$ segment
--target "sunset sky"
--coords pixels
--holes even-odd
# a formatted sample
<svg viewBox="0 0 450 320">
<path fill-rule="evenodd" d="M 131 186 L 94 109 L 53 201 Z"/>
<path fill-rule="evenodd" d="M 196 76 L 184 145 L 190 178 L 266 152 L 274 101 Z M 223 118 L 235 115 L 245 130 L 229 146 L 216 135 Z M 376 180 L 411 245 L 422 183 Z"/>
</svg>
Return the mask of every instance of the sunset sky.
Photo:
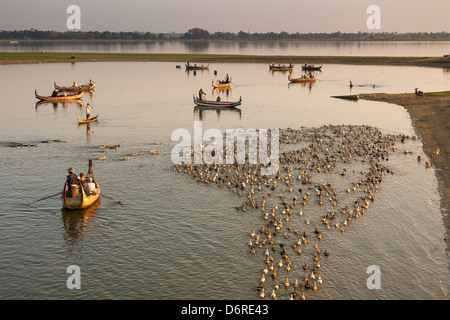
<svg viewBox="0 0 450 320">
<path fill-rule="evenodd" d="M 66 22 L 69 16 L 66 10 L 68 6 L 74 4 L 81 8 L 81 31 L 149 31 L 154 33 L 169 32 L 181 33 L 195 27 L 203 28 L 211 32 L 223 31 L 236 33 L 240 31 L 251 32 L 278 32 L 285 31 L 291 33 L 340 32 L 372 32 L 366 27 L 366 22 L 370 15 L 366 11 L 369 5 L 378 5 L 381 10 L 381 29 L 375 31 L 384 32 L 450 32 L 450 0 L 378 0 L 313 0 L 244 0 L 212 1 L 200 0 L 38 0 L 0 0 L 0 30 L 16 30 L 31 29 L 63 31 L 67 30 Z"/>
</svg>

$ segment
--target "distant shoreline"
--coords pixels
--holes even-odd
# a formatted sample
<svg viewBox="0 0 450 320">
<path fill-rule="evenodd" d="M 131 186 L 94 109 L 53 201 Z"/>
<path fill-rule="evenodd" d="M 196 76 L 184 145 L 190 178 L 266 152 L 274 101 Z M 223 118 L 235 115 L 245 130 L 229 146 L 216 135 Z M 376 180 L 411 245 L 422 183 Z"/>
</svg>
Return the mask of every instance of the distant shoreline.
<svg viewBox="0 0 450 320">
<path fill-rule="evenodd" d="M 450 68 L 450 59 L 442 57 L 391 57 L 369 56 L 285 56 L 259 55 L 207 54 L 182 54 L 160 53 L 108 53 L 46 52 L 42 53 L 36 52 L 0 52 L 0 65 L 11 64 L 36 63 L 73 62 L 119 62 L 123 61 L 150 62 L 172 62 L 181 63 L 183 67 L 185 62 L 190 61 L 191 64 L 226 63 L 285 63 L 300 64 L 309 63 L 318 65 L 323 64 L 375 65 L 412 66 Z"/>
</svg>

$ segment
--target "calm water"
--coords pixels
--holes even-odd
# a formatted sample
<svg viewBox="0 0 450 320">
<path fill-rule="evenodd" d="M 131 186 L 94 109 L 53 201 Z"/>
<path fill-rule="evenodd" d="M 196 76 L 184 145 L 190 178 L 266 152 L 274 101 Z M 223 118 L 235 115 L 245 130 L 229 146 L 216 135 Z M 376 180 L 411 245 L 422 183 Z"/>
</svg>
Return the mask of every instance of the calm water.
<svg viewBox="0 0 450 320">
<path fill-rule="evenodd" d="M 173 171 L 170 154 L 175 143 L 169 138 L 176 128 L 185 128 L 193 133 L 193 120 L 203 120 L 203 129 L 256 128 L 281 128 L 318 127 L 324 125 L 369 125 L 378 127 L 384 134 L 414 134 L 409 114 L 400 106 L 364 101 L 355 102 L 333 99 L 332 95 L 369 92 L 412 92 L 416 86 L 425 91 L 447 90 L 450 84 L 450 75 L 441 70 L 415 67 L 392 67 L 325 65 L 315 85 L 288 85 L 287 74 L 270 72 L 265 64 L 211 64 L 211 71 L 191 73 L 175 68 L 175 63 L 104 63 L 11 65 L 1 66 L 0 135 L 0 280 L 0 299 L 258 299 L 257 286 L 264 267 L 263 250 L 252 255 L 248 246 L 251 232 L 265 223 L 258 212 L 237 213 L 233 206 L 243 201 L 228 189 L 195 182 L 191 177 Z M 320 273 L 325 282 L 316 292 L 308 292 L 307 299 L 447 299 L 449 288 L 448 261 L 436 178 L 433 171 L 418 163 L 415 156 L 423 154 L 420 140 L 398 145 L 399 152 L 391 157 L 389 164 L 396 174 L 385 178 L 368 213 L 355 222 L 343 233 L 331 229 L 320 245 L 332 254 L 322 261 Z M 98 205 L 83 212 L 68 212 L 61 210 L 61 200 L 56 197 L 27 206 L 29 202 L 54 194 L 62 189 L 67 168 L 73 166 L 77 173 L 86 172 L 89 159 L 94 159 L 94 171 L 104 194 L 123 201 L 123 206 L 103 197 Z M 99 123 L 78 127 L 76 120 L 84 115 L 84 108 L 78 104 L 37 104 L 33 93 L 51 94 L 53 81 L 60 85 L 85 82 L 91 79 L 97 81 L 95 95 L 83 97 L 84 105 L 90 101 L 94 107 L 92 114 L 100 114 Z M 192 96 L 202 87 L 208 98 L 218 95 L 210 90 L 215 69 L 221 79 L 229 72 L 234 83 L 227 99 L 236 100 L 242 95 L 243 104 L 239 111 L 194 111 Z M 81 290 L 68 290 L 66 267 L 77 264 L 81 269 Z M 381 290 L 368 290 L 366 268 L 377 264 L 381 270 Z M 323 215 L 318 205 L 311 204 L 311 220 L 318 223 Z M 120 148 L 106 152 L 107 160 L 97 160 L 105 155 L 98 147 L 106 144 L 120 144 Z M 37 147 L 13 148 L 10 142 L 34 143 Z M 130 156 L 135 153 L 157 149 L 159 155 Z M 304 271 L 293 270 L 289 280 L 304 277 Z M 405 156 L 400 152 L 405 149 L 412 151 L 413 156 Z M 279 297 L 286 299 L 288 294 L 280 289 Z M 356 85 L 351 91 L 347 86 L 350 80 Z M 41 142 L 59 139 L 70 142 Z"/>
<path fill-rule="evenodd" d="M 20 41 L 19 44 L 0 43 L 0 52 L 39 52 L 43 51 L 50 52 L 103 52 L 140 53 L 183 53 L 226 54 L 277 55 L 334 56 L 441 56 L 450 52 L 450 41 L 367 41 L 363 42 L 307 41 L 298 42 L 294 41 L 279 42 L 275 41 L 271 42 L 255 41 L 251 42 L 241 41 L 173 41 L 167 42 L 163 41 L 147 42 L 106 42 L 94 41 L 90 42 L 36 41 Z"/>
</svg>

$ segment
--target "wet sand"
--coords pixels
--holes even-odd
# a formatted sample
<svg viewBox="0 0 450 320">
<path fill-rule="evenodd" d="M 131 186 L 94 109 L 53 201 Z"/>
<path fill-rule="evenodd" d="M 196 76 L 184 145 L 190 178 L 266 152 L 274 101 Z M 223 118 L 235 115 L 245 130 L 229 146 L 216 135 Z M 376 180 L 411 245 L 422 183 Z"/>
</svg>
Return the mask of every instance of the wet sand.
<svg viewBox="0 0 450 320">
<path fill-rule="evenodd" d="M 449 250 L 449 244 L 450 219 L 449 215 L 450 201 L 450 148 L 449 144 L 450 136 L 450 90 L 443 92 L 438 92 L 424 93 L 424 97 L 418 97 L 414 93 L 394 94 L 377 93 L 373 94 L 363 94 L 359 95 L 360 99 L 384 102 L 396 104 L 405 107 L 411 116 L 416 133 L 421 137 L 424 144 L 423 149 L 429 158 L 432 165 L 436 170 L 439 188 L 441 195 L 441 206 L 443 213 L 447 234 L 445 239 L 447 242 L 447 250 Z M 422 158 L 421 162 L 426 166 L 425 162 Z"/>
</svg>

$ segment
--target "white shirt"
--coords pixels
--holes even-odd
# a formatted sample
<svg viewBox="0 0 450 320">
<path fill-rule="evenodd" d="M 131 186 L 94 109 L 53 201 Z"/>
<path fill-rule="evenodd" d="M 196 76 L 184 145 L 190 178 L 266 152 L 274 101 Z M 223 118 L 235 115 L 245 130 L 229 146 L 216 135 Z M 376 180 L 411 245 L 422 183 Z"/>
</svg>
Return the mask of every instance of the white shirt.
<svg viewBox="0 0 450 320">
<path fill-rule="evenodd" d="M 95 183 L 92 182 L 88 182 L 86 185 L 87 190 L 91 193 L 89 194 L 93 194 L 96 190 Z"/>
</svg>

